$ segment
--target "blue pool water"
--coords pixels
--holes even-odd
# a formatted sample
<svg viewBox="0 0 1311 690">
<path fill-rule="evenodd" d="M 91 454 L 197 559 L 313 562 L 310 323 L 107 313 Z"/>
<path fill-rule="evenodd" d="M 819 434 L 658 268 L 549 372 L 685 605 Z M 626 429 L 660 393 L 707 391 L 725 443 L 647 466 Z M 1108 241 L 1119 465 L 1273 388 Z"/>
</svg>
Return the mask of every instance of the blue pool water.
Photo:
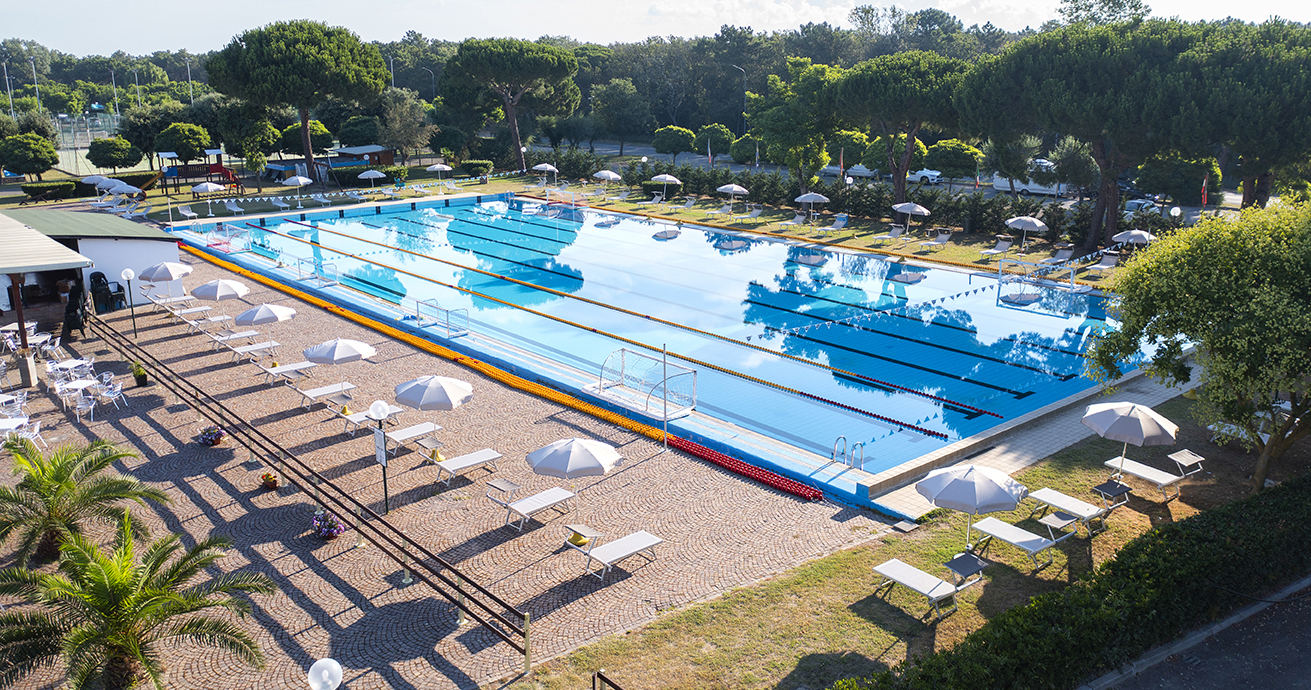
<svg viewBox="0 0 1311 690">
<path fill-rule="evenodd" d="M 595 375 L 611 352 L 640 342 L 656 358 L 666 345 L 672 360 L 697 371 L 698 411 L 827 457 L 837 436 L 865 443 L 865 470 L 876 473 L 1093 386 L 1082 374 L 1085 350 L 1096 331 L 1107 327 L 1104 297 L 1041 287 L 999 286 L 993 276 L 903 264 L 875 255 L 831 253 L 779 239 L 685 225 L 672 240 L 652 236 L 673 226 L 589 211 L 550 218 L 537 203 L 514 200 L 450 207 L 381 209 L 306 214 L 304 221 L 268 218 L 264 228 L 245 225 L 256 253 L 332 264 L 342 283 L 404 307 L 416 300 L 436 300 L 444 309 L 468 309 L 472 330 Z M 1021 307 L 998 299 L 1023 289 L 1034 302 Z"/>
</svg>

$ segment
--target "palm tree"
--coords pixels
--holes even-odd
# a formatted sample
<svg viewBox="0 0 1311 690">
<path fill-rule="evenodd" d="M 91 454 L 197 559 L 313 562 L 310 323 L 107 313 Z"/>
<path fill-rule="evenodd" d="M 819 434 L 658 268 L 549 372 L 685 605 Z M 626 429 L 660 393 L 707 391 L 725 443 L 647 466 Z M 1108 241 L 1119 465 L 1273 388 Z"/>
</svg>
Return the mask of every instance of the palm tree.
<svg viewBox="0 0 1311 690">
<path fill-rule="evenodd" d="M 141 505 L 148 499 L 161 503 L 170 502 L 163 491 L 126 474 L 105 472 L 115 461 L 136 455 L 121 450 L 105 440 L 97 440 L 85 446 L 62 446 L 45 456 L 29 439 L 10 439 L 3 446 L 13 457 L 16 474 L 24 475 L 15 487 L 0 487 L 0 545 L 16 532 L 21 535 L 16 557 L 18 565 L 26 565 L 34 553 L 40 560 L 55 558 L 64 534 L 80 534 L 84 523 L 91 519 L 116 523 L 122 514 L 122 500 L 131 500 Z M 145 524 L 135 517 L 129 517 L 134 536 L 149 536 Z"/>
<path fill-rule="evenodd" d="M 232 543 L 223 537 L 209 537 L 173 560 L 182 547 L 176 533 L 149 544 L 138 565 L 131 518 L 124 509 L 111 550 L 107 551 L 78 534 L 68 534 L 60 546 L 61 558 L 58 574 L 40 574 L 21 567 L 0 570 L 0 594 L 19 596 L 39 608 L 0 613 L 0 687 L 9 687 L 32 672 L 54 665 L 62 656 L 69 689 L 126 690 L 148 679 L 159 690 L 163 690 L 164 648 L 180 642 L 192 642 L 227 650 L 242 662 L 262 669 L 263 653 L 252 637 L 228 619 L 198 614 L 207 609 L 222 608 L 244 618 L 250 603 L 230 595 L 237 592 L 269 593 L 277 589 L 267 576 L 253 572 L 224 573 L 195 586 L 189 583 L 218 560 Z"/>
</svg>

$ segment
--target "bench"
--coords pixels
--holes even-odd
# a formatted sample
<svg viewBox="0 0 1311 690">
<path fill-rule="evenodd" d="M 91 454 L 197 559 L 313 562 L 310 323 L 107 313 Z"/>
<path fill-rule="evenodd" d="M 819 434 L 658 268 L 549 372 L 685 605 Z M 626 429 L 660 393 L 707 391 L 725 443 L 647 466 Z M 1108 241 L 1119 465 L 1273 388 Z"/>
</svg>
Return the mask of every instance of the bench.
<svg viewBox="0 0 1311 690">
<path fill-rule="evenodd" d="M 1087 528 L 1090 538 L 1096 533 L 1106 529 L 1105 518 L 1115 506 L 1101 508 L 1072 497 L 1050 488 L 1043 488 L 1029 494 L 1029 498 L 1036 500 L 1039 504 L 1030 515 L 1031 517 L 1041 511 L 1046 513 L 1049 508 L 1056 511 L 1053 515 L 1059 516 L 1063 514 Z M 1093 530 L 1092 521 L 1100 521 L 1101 525 L 1100 529 Z"/>
<path fill-rule="evenodd" d="M 575 493 L 560 487 L 555 487 L 526 498 L 514 500 L 514 494 L 522 487 L 504 478 L 489 482 L 486 497 L 507 509 L 505 525 L 511 525 L 512 521 L 517 522 L 514 526 L 521 532 L 529 519 L 538 513 L 551 509 L 556 509 L 562 513 L 569 511 L 568 501 L 575 497 Z M 505 500 L 492 495 L 492 490 L 498 490 L 508 494 Z"/>
<path fill-rule="evenodd" d="M 351 396 L 346 392 L 357 388 L 354 384 L 347 382 L 323 386 L 309 390 L 302 390 L 296 387 L 292 387 L 293 390 L 302 396 L 303 400 L 302 406 L 307 409 L 314 403 L 325 397 L 339 395 L 349 400 Z"/>
<path fill-rule="evenodd" d="M 409 442 L 439 431 L 442 427 L 432 422 L 422 422 L 422 423 L 387 433 L 386 436 L 387 440 L 393 442 L 397 445 L 391 452 L 395 454 L 399 452 L 400 448 Z"/>
<path fill-rule="evenodd" d="M 616 563 L 644 551 L 649 553 L 649 561 L 653 561 L 655 557 L 654 547 L 664 542 L 661 538 L 643 530 L 634 533 L 600 546 L 601 539 L 604 535 L 584 525 L 566 525 L 567 529 L 577 536 L 566 541 L 566 546 L 586 555 L 585 572 L 602 580 Z M 601 566 L 596 572 L 590 571 L 593 560 Z M 576 542 L 583 541 L 586 548 Z"/>
<path fill-rule="evenodd" d="M 436 463 L 438 470 L 438 476 L 437 480 L 443 483 L 449 488 L 451 482 L 455 477 L 463 472 L 485 465 L 490 465 L 493 471 L 498 471 L 496 461 L 502 457 L 501 453 L 489 448 L 467 454 L 443 460 Z M 443 472 L 450 475 L 446 479 L 442 479 Z"/>
<path fill-rule="evenodd" d="M 885 587 L 890 591 L 895 584 L 900 584 L 927 598 L 938 620 L 957 609 L 956 594 L 982 580 L 982 576 L 958 585 L 954 585 L 897 559 L 892 559 L 873 568 L 874 571 L 885 579 L 876 586 L 875 595 Z M 944 613 L 940 608 L 940 602 L 950 598 L 953 606 Z"/>
<path fill-rule="evenodd" d="M 245 346 L 230 348 L 232 350 L 234 361 L 239 359 L 243 356 L 248 356 L 253 360 L 261 356 L 268 354 L 276 354 L 276 349 L 281 345 L 276 341 L 266 341 L 258 343 L 250 344 Z"/>
<path fill-rule="evenodd" d="M 360 425 L 368 421 L 374 421 L 369 415 L 368 410 L 349 414 L 344 414 L 339 410 L 332 406 L 332 408 L 335 414 L 344 419 L 345 422 L 344 431 L 348 431 L 352 437 L 358 429 Z M 395 421 L 391 417 L 403 411 L 400 407 L 389 404 L 387 421 L 395 425 Z"/>
<path fill-rule="evenodd" d="M 1165 501 L 1169 501 L 1180 496 L 1180 488 L 1176 485 L 1184 478 L 1202 470 L 1200 463 L 1205 459 L 1187 449 L 1167 456 L 1177 464 L 1180 473 L 1176 475 L 1126 458 L 1118 457 L 1107 460 L 1104 465 L 1114 470 L 1111 478 L 1120 478 L 1126 473 L 1155 484 L 1161 490 Z M 1172 497 L 1167 490 L 1171 486 L 1175 486 L 1175 492 Z"/>
<path fill-rule="evenodd" d="M 290 382 L 291 378 L 289 375 L 294 375 L 299 372 L 308 377 L 308 370 L 318 365 L 308 361 L 303 361 L 290 364 L 282 365 L 271 367 L 266 367 L 257 363 L 255 364 L 265 373 L 265 380 L 271 385 L 279 378 L 287 378 Z"/>
<path fill-rule="evenodd" d="M 1001 521 L 995 518 L 989 517 L 975 524 L 974 527 L 986 535 L 976 548 L 976 552 L 981 553 L 990 545 L 993 538 L 1003 541 L 1026 552 L 1035 565 L 1036 570 L 1051 564 L 1053 556 L 1049 553 L 1046 563 L 1039 564 L 1037 554 L 1049 549 L 1057 544 L 1059 540 L 1046 538 L 1010 524 Z M 1073 532 L 1064 536 L 1072 536 Z"/>
</svg>

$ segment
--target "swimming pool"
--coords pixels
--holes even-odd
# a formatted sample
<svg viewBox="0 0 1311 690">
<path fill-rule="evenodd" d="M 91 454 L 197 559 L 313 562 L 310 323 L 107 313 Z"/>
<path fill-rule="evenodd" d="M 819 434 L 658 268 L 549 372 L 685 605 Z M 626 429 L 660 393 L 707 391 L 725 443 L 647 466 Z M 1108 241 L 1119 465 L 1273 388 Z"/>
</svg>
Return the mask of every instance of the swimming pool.
<svg viewBox="0 0 1311 690">
<path fill-rule="evenodd" d="M 506 199 L 478 204 L 369 206 L 241 223 L 250 252 L 334 275 L 340 283 L 412 312 L 415 300 L 467 313 L 470 330 L 596 376 L 613 352 L 624 347 L 657 358 L 666 347 L 671 362 L 696 371 L 696 411 L 827 458 L 838 436 L 864 444 L 864 470 L 877 473 L 1093 386 L 1083 375 L 1084 351 L 1097 331 L 1107 327 L 1105 298 L 1047 287 L 1000 285 L 992 275 L 901 263 L 879 255 L 827 251 L 790 240 L 692 225 L 674 226 L 637 217 L 545 206 L 525 200 Z M 1028 297 L 1014 304 L 1001 300 L 1001 292 L 1019 290 Z"/>
</svg>

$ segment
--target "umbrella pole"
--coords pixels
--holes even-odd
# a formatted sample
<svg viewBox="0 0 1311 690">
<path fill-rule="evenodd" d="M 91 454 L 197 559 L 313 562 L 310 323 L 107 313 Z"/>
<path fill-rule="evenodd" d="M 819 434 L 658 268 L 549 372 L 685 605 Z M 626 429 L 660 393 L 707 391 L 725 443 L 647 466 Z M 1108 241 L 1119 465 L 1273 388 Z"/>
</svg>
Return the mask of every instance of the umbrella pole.
<svg viewBox="0 0 1311 690">
<path fill-rule="evenodd" d="M 1125 458 L 1125 455 L 1127 451 L 1127 442 L 1125 442 L 1120 458 L 1121 462 L 1118 464 L 1120 465 L 1119 472 L 1122 476 L 1123 472 L 1123 462 Z"/>
<path fill-rule="evenodd" d="M 972 547 L 971 542 L 971 537 L 972 519 L 974 515 L 970 512 L 967 516 L 967 536 L 965 545 L 965 549 L 967 552 L 971 550 Z"/>
</svg>

